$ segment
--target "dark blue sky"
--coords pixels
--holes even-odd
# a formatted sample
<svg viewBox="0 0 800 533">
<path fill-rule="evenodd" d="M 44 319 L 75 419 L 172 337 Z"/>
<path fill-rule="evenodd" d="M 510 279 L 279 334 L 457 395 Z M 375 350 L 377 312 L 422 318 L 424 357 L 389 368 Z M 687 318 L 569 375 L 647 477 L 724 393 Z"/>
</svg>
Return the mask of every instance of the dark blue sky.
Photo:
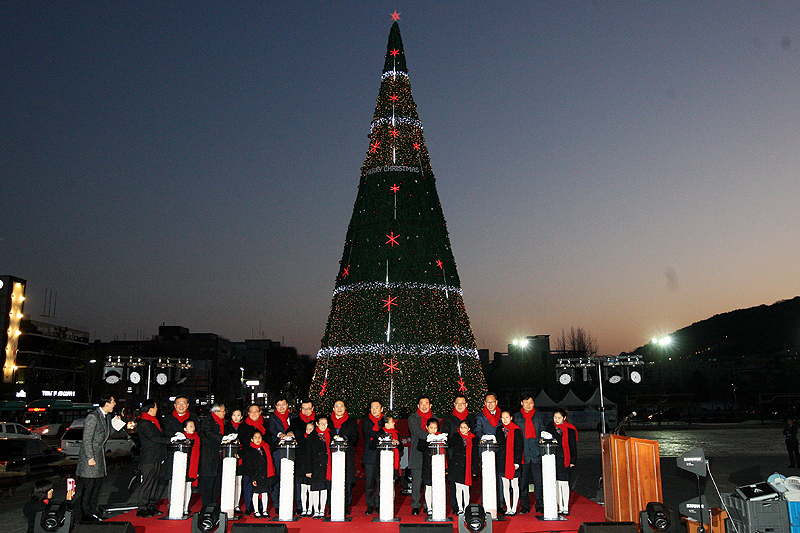
<svg viewBox="0 0 800 533">
<path fill-rule="evenodd" d="M 800 3 L 790 2 L 541 2 L 501 5 L 440 2 L 302 3 L 268 2 L 17 2 L 0 3 L 0 179 L 3 184 L 0 272 L 28 279 L 27 315 L 42 314 L 45 289 L 58 290 L 58 319 L 104 340 L 154 333 L 163 321 L 240 340 L 263 334 L 314 354 L 322 336 L 363 160 L 393 11 L 398 10 L 411 80 L 478 346 L 500 351 L 515 335 L 556 333 L 578 325 L 593 332 L 603 353 L 617 353 L 714 314 L 797 296 L 800 133 Z"/>
</svg>

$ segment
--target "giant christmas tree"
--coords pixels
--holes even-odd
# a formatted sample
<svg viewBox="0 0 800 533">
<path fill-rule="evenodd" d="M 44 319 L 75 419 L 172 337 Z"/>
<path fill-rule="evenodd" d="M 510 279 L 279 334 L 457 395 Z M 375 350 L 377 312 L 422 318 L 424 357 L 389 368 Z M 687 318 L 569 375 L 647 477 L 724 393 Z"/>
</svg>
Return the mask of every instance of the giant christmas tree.
<svg viewBox="0 0 800 533">
<path fill-rule="evenodd" d="M 450 412 L 455 393 L 464 393 L 472 406 L 481 405 L 486 388 L 474 339 L 462 297 L 462 291 L 420 121 L 412 95 L 398 22 L 391 27 L 377 103 L 369 135 L 370 139 L 334 291 L 332 305 L 316 366 L 310 393 L 325 413 L 337 398 L 343 398 L 353 413 L 359 415 L 375 397 L 397 414 L 404 415 L 414 411 L 419 395 L 431 395 L 436 413 Z"/>
</svg>

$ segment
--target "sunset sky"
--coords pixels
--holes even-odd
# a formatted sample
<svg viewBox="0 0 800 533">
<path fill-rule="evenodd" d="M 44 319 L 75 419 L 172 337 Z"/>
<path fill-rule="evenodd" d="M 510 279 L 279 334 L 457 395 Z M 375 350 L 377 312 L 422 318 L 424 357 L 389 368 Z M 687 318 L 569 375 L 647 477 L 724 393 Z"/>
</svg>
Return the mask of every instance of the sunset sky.
<svg viewBox="0 0 800 533">
<path fill-rule="evenodd" d="M 368 141 L 392 13 L 398 11 L 409 72 L 478 348 L 501 350 L 515 337 L 584 327 L 598 340 L 601 353 L 618 353 L 715 314 L 800 295 L 800 200 L 800 2 L 573 1 L 480 3 L 458 2 L 48 2 L 26 1 L 0 3 L 0 181 L 3 185 L 0 272 L 28 280 L 27 315 L 37 320 L 45 309 L 45 289 L 59 292 L 55 320 L 105 340 L 154 335 L 162 322 L 222 335 L 233 340 L 265 336 L 316 354 L 330 309 L 331 297 Z"/>
</svg>

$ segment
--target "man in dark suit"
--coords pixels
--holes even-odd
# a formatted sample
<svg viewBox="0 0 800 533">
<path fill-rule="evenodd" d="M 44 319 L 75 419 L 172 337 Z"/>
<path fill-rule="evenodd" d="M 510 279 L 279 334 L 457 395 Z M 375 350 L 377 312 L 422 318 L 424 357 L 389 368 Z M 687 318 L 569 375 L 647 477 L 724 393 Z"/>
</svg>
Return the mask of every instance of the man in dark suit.
<svg viewBox="0 0 800 533">
<path fill-rule="evenodd" d="M 450 435 L 458 434 L 461 422 L 466 421 L 472 431 L 474 431 L 476 423 L 476 416 L 468 411 L 468 404 L 466 396 L 459 394 L 454 398 L 454 408 L 452 412 L 445 415 L 442 420 L 442 428 L 441 432 Z M 453 514 L 458 514 L 459 507 L 456 496 L 455 480 L 448 475 L 448 483 L 450 494 L 451 509 Z M 450 449 L 447 453 L 450 454 Z"/>
<path fill-rule="evenodd" d="M 370 404 L 370 410 L 367 416 L 362 421 L 362 430 L 364 437 L 364 447 L 362 457 L 362 461 L 365 474 L 365 493 L 367 508 L 365 514 L 371 515 L 378 506 L 378 499 L 379 491 L 377 490 L 379 482 L 379 465 L 377 445 L 378 436 L 382 433 L 383 423 L 383 406 L 379 400 L 373 400 Z"/>
<path fill-rule="evenodd" d="M 111 432 L 111 421 L 110 414 L 116 406 L 116 399 L 110 394 L 104 394 L 100 396 L 98 409 L 92 411 L 85 417 L 82 445 L 79 453 L 76 473 L 82 484 L 81 499 L 82 520 L 87 521 L 101 521 L 100 514 L 98 508 L 98 501 L 103 482 L 107 474 L 105 455 L 105 445 Z"/>
<path fill-rule="evenodd" d="M 543 512 L 543 490 L 541 452 L 538 443 L 541 432 L 545 426 L 541 412 L 536 412 L 533 393 L 525 393 L 521 401 L 521 410 L 513 416 L 513 420 L 521 429 L 524 440 L 524 461 L 520 468 L 520 489 L 521 493 L 520 510 L 521 514 L 525 514 L 531 511 L 529 485 L 533 484 L 537 512 Z"/>
<path fill-rule="evenodd" d="M 178 395 L 175 398 L 172 412 L 165 415 L 161 421 L 163 435 L 171 439 L 175 434 L 184 430 L 184 425 L 187 420 L 193 420 L 199 433 L 200 426 L 197 416 L 189 411 L 189 399 L 184 395 Z M 167 453 L 165 463 L 162 469 L 163 477 L 167 480 L 172 479 L 172 466 L 174 457 L 174 453 Z"/>
<path fill-rule="evenodd" d="M 225 422 L 226 406 L 220 402 L 215 402 L 210 409 L 209 415 L 205 417 L 201 425 L 200 436 L 201 440 L 199 469 L 198 473 L 199 479 L 198 483 L 201 495 L 203 506 L 213 505 L 219 501 L 221 489 L 221 466 L 220 447 L 225 431 Z"/>
<path fill-rule="evenodd" d="M 411 497 L 412 515 L 419 515 L 422 504 L 421 500 L 422 478 L 422 452 L 418 448 L 419 441 L 427 438 L 427 421 L 431 418 L 436 418 L 432 411 L 432 406 L 430 398 L 425 394 L 418 399 L 417 411 L 409 416 L 408 421 L 408 425 L 411 436 L 411 445 L 409 448 L 409 467 L 412 473 L 412 493 Z"/>
<path fill-rule="evenodd" d="M 139 495 L 137 515 L 144 518 L 163 514 L 154 507 L 158 500 L 158 482 L 161 468 L 166 456 L 165 446 L 169 441 L 169 437 L 163 436 L 160 422 L 157 417 L 158 406 L 155 400 L 150 399 L 143 402 L 141 418 L 137 431 L 140 438 L 140 470 L 142 478 Z"/>
</svg>

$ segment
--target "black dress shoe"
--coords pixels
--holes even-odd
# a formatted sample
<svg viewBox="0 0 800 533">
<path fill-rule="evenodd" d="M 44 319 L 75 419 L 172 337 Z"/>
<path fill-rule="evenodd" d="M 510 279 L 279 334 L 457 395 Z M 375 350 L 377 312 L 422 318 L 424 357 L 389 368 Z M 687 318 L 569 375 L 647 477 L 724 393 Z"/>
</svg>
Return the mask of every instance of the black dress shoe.
<svg viewBox="0 0 800 533">
<path fill-rule="evenodd" d="M 150 517 L 149 510 L 145 509 L 138 509 L 136 513 L 136 516 L 139 517 Z"/>
<path fill-rule="evenodd" d="M 149 508 L 148 510 L 149 516 L 153 517 L 154 516 L 159 516 L 163 514 L 163 513 L 155 508 Z"/>
<path fill-rule="evenodd" d="M 543 507 L 538 507 L 537 505 L 536 510 L 536 512 L 542 514 L 540 513 L 544 513 L 544 511 Z"/>
<path fill-rule="evenodd" d="M 367 507 L 366 511 L 365 512 L 366 515 L 372 515 L 374 512 L 374 508 L 372 507 Z"/>
<path fill-rule="evenodd" d="M 530 509 L 522 509 L 518 512 L 521 514 L 526 514 L 530 512 Z"/>
<path fill-rule="evenodd" d="M 418 508 L 413 508 L 412 511 L 412 515 L 416 515 L 415 516 L 420 514 L 420 509 Z"/>
</svg>

